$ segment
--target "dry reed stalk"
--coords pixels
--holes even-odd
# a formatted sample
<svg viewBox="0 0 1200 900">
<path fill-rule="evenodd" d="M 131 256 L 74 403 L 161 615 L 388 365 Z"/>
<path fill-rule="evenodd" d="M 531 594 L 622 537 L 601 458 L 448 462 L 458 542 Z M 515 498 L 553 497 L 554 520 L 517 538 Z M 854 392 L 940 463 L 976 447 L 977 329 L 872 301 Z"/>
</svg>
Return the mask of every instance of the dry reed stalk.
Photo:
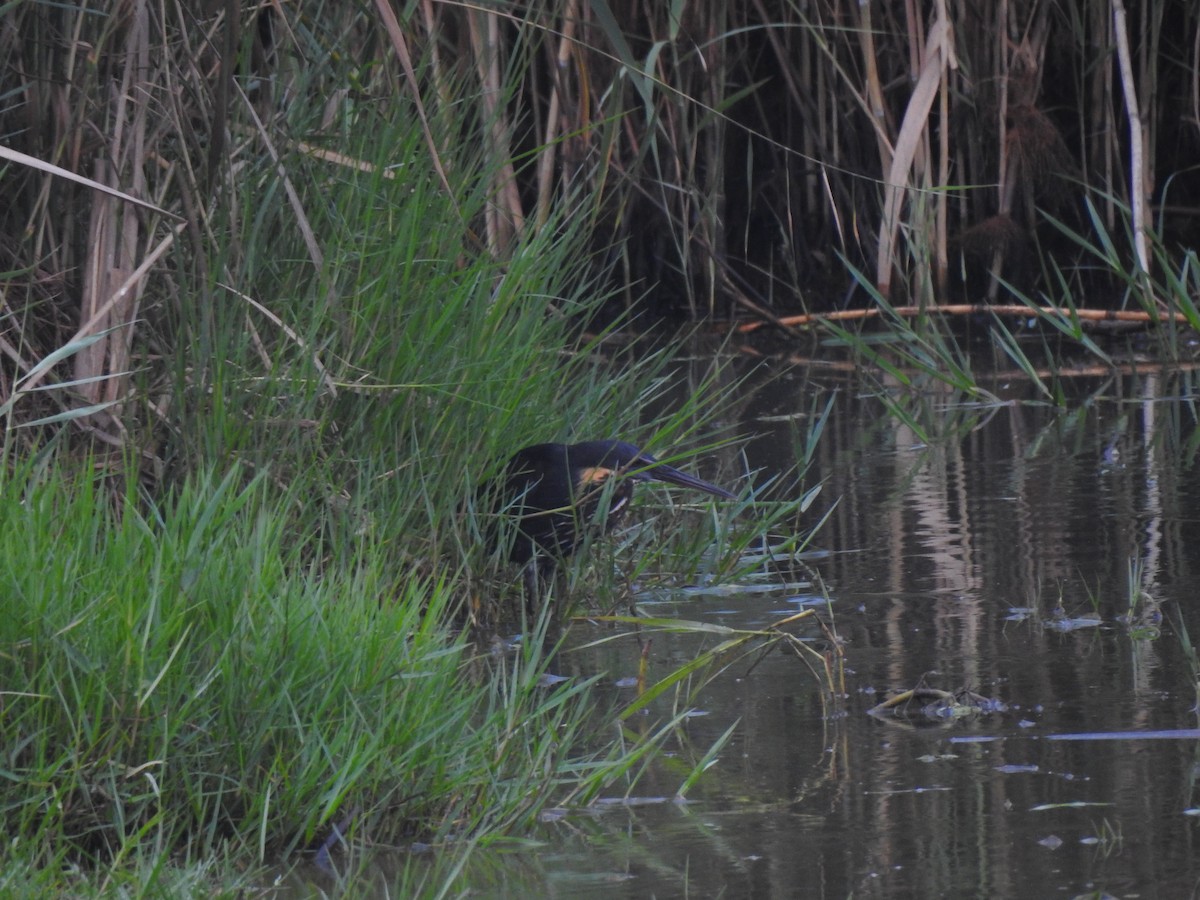
<svg viewBox="0 0 1200 900">
<path fill-rule="evenodd" d="M 144 257 L 139 265 L 114 289 L 106 302 L 92 313 L 90 318 L 84 321 L 66 344 L 77 343 L 90 336 L 99 333 L 101 324 L 110 320 L 112 308 L 118 304 L 125 304 L 128 293 L 141 284 L 149 272 L 165 252 L 170 249 L 178 235 L 187 227 L 187 223 L 178 223 L 172 231 L 157 244 L 153 250 Z M 35 368 L 28 379 L 21 385 L 20 393 L 29 393 L 36 389 L 49 373 L 50 368 Z"/>
<path fill-rule="evenodd" d="M 578 0 L 568 0 L 563 15 L 557 50 L 554 55 L 550 79 L 550 95 L 543 133 L 543 144 L 538 161 L 536 223 L 540 229 L 549 219 L 554 183 L 554 168 L 559 154 L 558 141 L 573 129 L 561 110 L 567 87 L 566 82 L 569 66 L 575 45 L 575 35 L 579 14 Z M 565 191 L 570 184 L 563 184 Z"/>
<path fill-rule="evenodd" d="M 1134 78 L 1127 28 L 1126 13 L 1123 0 L 1112 0 L 1114 28 L 1120 77 L 1127 112 L 1130 148 L 1130 195 L 1134 248 L 1139 272 L 1143 277 L 1150 274 L 1150 256 L 1147 238 L 1148 226 L 1147 215 L 1149 180 L 1148 163 L 1144 148 L 1144 134 L 1137 89 Z"/>
<path fill-rule="evenodd" d="M 934 283 L 935 297 L 944 296 L 948 279 L 949 258 L 948 245 L 948 205 L 949 199 L 946 189 L 949 183 L 949 176 L 951 156 L 950 147 L 950 110 L 949 105 L 951 89 L 948 76 L 957 64 L 954 57 L 953 38 L 948 47 L 950 57 L 941 69 L 938 90 L 939 111 L 938 148 L 938 168 L 936 183 L 939 189 L 936 196 L 934 253 L 935 261 Z M 944 0 L 938 0 L 938 18 L 949 19 Z"/>
<path fill-rule="evenodd" d="M 1139 66 L 1135 83 L 1138 87 L 1140 110 L 1139 120 L 1144 132 L 1145 186 L 1148 198 L 1153 195 L 1156 178 L 1156 162 L 1159 150 L 1158 131 L 1158 117 L 1149 113 L 1157 104 L 1163 81 L 1163 71 L 1158 56 L 1163 52 L 1162 38 L 1165 3 L 1142 3 L 1141 10 L 1138 49 Z"/>
<path fill-rule="evenodd" d="M 79 175 L 72 171 L 5 146 L 0 146 L 0 160 L 4 160 L 44 172 L 119 199 L 125 203 L 135 205 L 159 215 L 179 220 L 181 217 L 151 202 L 134 196 L 110 185 Z"/>
<path fill-rule="evenodd" d="M 453 100 L 445 65 L 442 60 L 440 44 L 437 37 L 441 30 L 439 20 L 435 14 L 432 0 L 421 0 L 421 13 L 426 34 L 431 38 L 428 43 L 430 66 L 430 77 L 442 109 L 448 109 Z"/>
<path fill-rule="evenodd" d="M 472 102 L 491 150 L 502 159 L 529 151 L 533 165 L 493 180 L 487 246 L 495 254 L 524 216 L 521 197 L 535 198 L 534 222 L 552 219 L 555 199 L 585 185 L 593 190 L 587 216 L 595 245 L 613 250 L 631 299 L 659 281 L 697 315 L 714 312 L 719 300 L 735 306 L 720 284 L 735 274 L 767 296 L 803 296 L 815 266 L 836 278 L 842 273 L 831 245 L 884 286 L 903 279 L 918 297 L 925 277 L 940 297 L 952 232 L 967 235 L 970 223 L 1010 213 L 1038 240 L 1033 209 L 1074 201 L 1057 175 L 1078 173 L 1094 189 L 1110 231 L 1117 232 L 1126 194 L 1136 210 L 1139 266 L 1152 264 L 1154 165 L 1182 176 L 1190 164 L 1169 141 L 1157 142 L 1159 122 L 1200 120 L 1200 7 L 1154 0 L 1133 7 L 1128 61 L 1119 68 L 1102 55 L 1117 45 L 1116 5 L 1067 0 L 1062 4 L 841 3 L 649 4 L 641 0 L 562 1 L 553 5 L 473 7 L 419 0 L 415 17 L 399 22 L 394 0 L 375 0 L 376 16 L 399 63 L 398 84 L 412 94 L 433 167 L 448 193 L 449 117 L 435 112 Z M 151 58 L 166 57 L 151 97 L 170 111 L 171 123 L 150 120 L 145 153 L 153 197 L 191 220 L 189 255 L 200 272 L 212 241 L 207 220 L 240 150 L 220 142 L 241 132 L 232 45 L 249 26 L 250 8 L 215 0 L 198 12 L 185 4 L 128 0 L 107 17 L 25 3 L 0 20 L 0 55 L 11 59 L 3 93 L 27 99 L 0 111 L 4 133 L 51 166 L 91 173 L 98 143 L 113 137 L 94 114 L 113 115 L 114 48 L 139 8 L 151 17 Z M 33 261 L 55 273 L 83 272 L 90 202 L 66 202 L 33 188 L 3 226 L 9 235 L 32 234 L 1 261 L 14 270 Z M 270 1 L 282 45 L 275 59 L 308 61 L 304 33 L 289 26 L 303 16 L 319 35 L 326 6 Z M 124 205 L 98 207 L 93 256 L 122 245 Z M 1120 110 L 1115 77 L 1135 93 L 1141 138 L 1140 177 L 1122 171 L 1135 153 L 1132 120 L 1115 129 Z M 337 48 L 361 71 L 377 71 L 378 44 L 370 40 Z M 282 99 L 265 90 L 254 99 L 273 146 L 282 146 L 272 115 Z M 534 32 L 552 35 L 536 65 L 512 80 L 515 62 L 533 58 Z M 329 114 L 350 107 L 331 70 Z M 70 329 L 59 323 L 29 346 L 55 346 Z M 928 43 L 937 19 L 952 21 L 952 40 Z M 143 252 L 153 233 L 144 214 L 133 222 Z M 901 262 L 900 241 L 911 240 L 910 260 L 928 256 L 932 268 Z M 899 139 L 912 140 L 907 167 L 896 162 Z M 117 188 L 131 185 L 125 168 L 106 175 Z M 217 155 L 226 169 L 215 181 L 205 158 Z M 1078 111 L 1063 133 L 1054 125 L 1072 105 Z M 336 148 L 319 151 L 347 165 L 353 156 Z M 135 143 L 130 105 L 122 144 Z M 950 181 L 965 187 L 957 196 L 936 192 Z M 950 52 L 964 59 L 963 75 L 950 68 Z M 1175 179 L 1173 191 L 1193 190 L 1186 178 Z M 874 195 L 879 181 L 888 182 L 882 205 Z M 370 95 L 380 79 L 353 87 Z M 936 190 L 924 207 L 915 191 Z M 37 356 L 10 340 L 20 357 Z M 460 97 L 468 81 L 482 89 Z M 508 94 L 496 95 L 503 71 Z"/>
<path fill-rule="evenodd" d="M 1028 233 L 1033 234 L 1036 228 L 1038 203 L 1049 199 L 1054 208 L 1061 206 L 1062 185 L 1059 177 L 1070 170 L 1071 164 L 1060 132 L 1050 119 L 1037 108 L 1049 33 L 1046 7 L 1038 6 L 1023 25 L 1020 41 L 1000 54 L 1001 77 L 997 127 L 999 152 L 997 177 L 999 198 L 998 213 L 964 232 L 962 238 L 963 246 L 969 250 L 974 242 L 978 252 L 983 251 L 982 240 L 995 236 L 988 272 L 987 301 L 994 304 L 1001 288 L 1001 276 L 1014 249 L 1024 250 L 1025 244 L 1011 239 L 1003 226 L 1011 224 L 1018 196 L 1021 200 Z M 1008 18 L 1011 9 L 1005 3 L 1003 24 L 1006 29 L 1014 23 Z M 1025 267 L 1024 253 L 1013 263 L 1019 270 Z"/>
<path fill-rule="evenodd" d="M 513 240 L 523 229 L 524 217 L 512 160 L 508 117 L 501 104 L 504 88 L 500 64 L 499 17 L 492 11 L 473 9 L 467 11 L 467 23 L 481 91 L 480 100 L 484 121 L 490 137 L 491 171 L 495 173 L 490 193 L 492 200 L 485 213 L 487 245 L 493 257 L 504 258 L 513 244 Z"/>
<path fill-rule="evenodd" d="M 704 125 L 704 110 L 695 110 L 698 120 L 692 126 L 704 140 L 703 160 L 692 157 L 689 161 L 689 179 L 701 182 L 699 226 L 707 236 L 710 246 L 718 249 L 719 255 L 705 260 L 703 284 L 707 314 L 711 317 L 716 315 L 718 307 L 718 290 L 721 284 L 728 248 L 726 224 L 727 193 L 725 166 L 720 163 L 726 156 L 726 129 L 715 122 Z M 726 57 L 726 42 L 720 39 L 727 29 L 726 4 L 714 4 L 710 9 L 710 14 L 703 23 L 705 30 L 698 59 L 705 78 L 699 83 L 705 86 L 701 91 L 707 109 L 718 109 L 728 89 L 729 69 Z M 692 111 L 680 104 L 680 114 Z M 700 140 L 690 142 L 699 146 Z"/>
<path fill-rule="evenodd" d="M 948 132 L 950 96 L 950 85 L 949 70 L 945 69 L 941 74 L 937 95 L 937 120 L 940 124 L 929 138 L 936 141 L 936 150 L 934 154 L 936 169 L 932 176 L 933 183 L 931 237 L 932 274 L 931 297 L 934 303 L 942 302 L 948 282 L 949 262 L 948 220 L 951 189 L 949 175 L 952 158 Z"/>
<path fill-rule="evenodd" d="M 137 267 L 138 246 L 142 233 L 134 208 L 118 203 L 109 194 L 93 194 L 80 314 L 81 319 L 95 322 L 94 333 L 103 337 L 80 350 L 73 361 L 78 391 L 89 406 L 104 403 L 114 404 L 127 392 L 130 351 L 133 329 L 145 284 L 140 279 L 124 292 L 117 289 Z M 145 0 L 136 0 L 125 19 L 121 83 L 110 88 L 111 138 L 103 156 L 96 158 L 96 180 L 115 189 L 122 183 L 129 184 L 132 193 L 143 197 L 148 191 L 144 172 L 147 164 L 147 111 L 151 93 L 149 17 Z M 119 430 L 120 406 L 115 405 L 92 417 L 96 428 Z"/>
<path fill-rule="evenodd" d="M 996 105 L 996 132 L 998 136 L 997 178 L 998 192 L 996 209 L 999 215 L 1008 215 L 1011 210 L 1011 198 L 1007 188 L 1009 160 L 1006 141 L 1010 74 L 1010 58 L 1006 50 L 997 54 L 998 74 L 998 101 Z M 997 4 L 996 15 L 995 34 L 1004 38 L 1006 48 L 1009 23 L 1009 4 L 1007 0 Z"/>
<path fill-rule="evenodd" d="M 1039 315 L 1067 320 L 1077 319 L 1084 322 L 1163 323 L 1171 322 L 1181 325 L 1189 325 L 1189 320 L 1184 314 L 1161 311 L 1156 313 L 1140 310 L 1092 309 L 1064 309 L 1054 306 L 1032 307 L 1020 304 L 945 304 L 937 306 L 933 311 L 942 316 L 988 315 L 1021 316 Z M 740 334 L 751 333 L 769 324 L 795 328 L 825 322 L 844 322 L 861 321 L 881 317 L 885 311 L 877 306 L 863 309 L 841 310 L 823 313 L 810 313 L 777 317 L 769 321 L 754 321 L 737 324 L 732 330 Z M 932 311 L 923 305 L 889 307 L 887 314 L 909 319 Z"/>
<path fill-rule="evenodd" d="M 300 196 L 267 129 L 254 108 L 253 104 L 240 86 L 235 83 L 234 86 L 254 126 L 260 140 L 275 166 L 302 237 L 314 268 L 319 273 L 324 267 L 324 253 L 318 241 Z"/>
<path fill-rule="evenodd" d="M 1191 76 L 1189 80 L 1190 90 L 1191 121 L 1194 127 L 1200 126 L 1200 28 L 1196 28 L 1191 49 L 1191 58 L 1190 62 Z"/>
<path fill-rule="evenodd" d="M 875 30 L 872 22 L 871 3 L 858 4 L 859 22 L 856 30 L 862 53 L 862 60 L 865 73 L 865 88 L 864 95 L 868 112 L 872 120 L 877 140 L 880 165 L 880 171 L 887 172 L 892 166 L 894 150 L 888 137 L 892 130 L 888 121 L 888 107 L 884 100 L 878 65 L 878 50 L 875 44 Z"/>
<path fill-rule="evenodd" d="M 453 202 L 456 195 L 449 182 L 442 156 L 438 148 L 427 114 L 405 35 L 388 0 L 376 0 L 376 6 L 389 38 L 403 69 L 421 123 L 423 136 L 431 155 L 431 162 L 447 195 Z"/>
<path fill-rule="evenodd" d="M 1013 381 L 1024 382 L 1034 378 L 1040 379 L 1109 378 L 1116 376 L 1155 374 L 1172 375 L 1180 372 L 1200 372 L 1200 362 L 1180 361 L 1167 362 L 1155 361 L 1135 361 L 1121 363 L 1110 361 L 1094 364 L 1075 364 L 989 370 L 980 380 L 982 384 L 997 385 Z M 864 366 L 862 361 L 855 359 L 830 358 L 826 355 L 791 353 L 784 358 L 791 365 L 825 371 L 850 374 L 861 372 Z M 738 348 L 743 354 L 756 358 L 766 356 L 755 344 L 748 344 Z M 892 363 L 895 369 L 910 376 L 924 374 L 924 369 Z"/>
<path fill-rule="evenodd" d="M 900 209 L 907 191 L 911 188 L 910 173 L 921 141 L 926 133 L 933 102 L 943 80 L 943 70 L 954 65 L 952 27 L 948 19 L 939 16 L 933 23 L 926 38 L 924 56 L 920 73 L 907 106 L 884 187 L 885 198 L 879 233 L 876 270 L 876 286 L 884 296 L 889 296 L 897 238 L 900 227 Z"/>
<path fill-rule="evenodd" d="M 1094 66 L 1090 108 L 1086 120 L 1091 127 L 1079 131 L 1086 136 L 1089 131 L 1099 134 L 1096 142 L 1089 142 L 1092 152 L 1084 155 L 1084 160 L 1091 163 L 1091 172 L 1085 172 L 1089 183 L 1096 181 L 1112 187 L 1099 198 L 1102 205 L 1105 226 L 1111 232 L 1115 229 L 1119 213 L 1119 196 L 1117 185 L 1120 179 L 1117 169 L 1120 155 L 1119 134 L 1115 111 L 1114 66 L 1109 65 Z M 1088 33 L 1094 35 L 1100 46 L 1113 47 L 1116 40 L 1113 34 L 1114 19 L 1109 8 L 1102 4 L 1088 4 L 1087 11 L 1091 18 Z"/>
<path fill-rule="evenodd" d="M 818 65 L 819 55 L 813 52 L 812 42 L 801 34 L 798 48 L 787 57 L 798 59 L 798 68 L 807 82 L 812 84 L 815 101 L 815 118 L 818 123 L 824 123 L 833 119 L 836 125 L 836 116 L 830 116 L 829 109 L 834 101 L 825 84 L 825 69 Z M 823 198 L 822 186 L 825 182 L 824 177 L 819 185 L 817 179 L 808 178 L 802 180 L 799 190 L 803 198 L 802 208 L 815 210 L 819 208 Z M 815 162 L 817 158 L 817 140 L 816 129 L 802 129 L 801 134 L 802 157 L 809 162 Z M 792 214 L 793 206 L 788 204 L 789 219 L 787 235 L 792 236 L 800 233 Z M 789 91 L 793 97 L 799 96 L 800 92 L 789 85 Z M 793 43 L 792 32 L 788 31 L 789 44 Z M 804 105 L 798 103 L 795 108 L 803 110 Z"/>
<path fill-rule="evenodd" d="M 997 133 L 998 137 L 997 180 L 998 191 L 997 206 L 997 216 L 1011 221 L 1010 213 L 1012 200 L 1007 132 L 1010 75 L 1010 61 L 1008 52 L 1003 51 L 996 56 L 999 67 L 999 96 L 997 106 Z M 988 269 L 989 277 L 986 298 L 989 303 L 996 302 L 1000 285 L 1000 274 L 1004 267 L 1006 249 L 997 246 L 992 252 Z M 1009 0 L 1003 0 L 997 7 L 995 33 L 1007 38 L 1009 18 Z"/>
<path fill-rule="evenodd" d="M 217 286 L 242 300 L 264 316 L 294 343 L 309 354 L 313 365 L 331 397 L 338 396 L 337 384 L 329 374 L 319 354 L 311 349 L 307 341 L 270 309 L 249 295 L 227 284 L 218 283 Z M 270 369 L 273 363 L 264 348 L 262 352 L 264 359 L 264 367 Z"/>
</svg>

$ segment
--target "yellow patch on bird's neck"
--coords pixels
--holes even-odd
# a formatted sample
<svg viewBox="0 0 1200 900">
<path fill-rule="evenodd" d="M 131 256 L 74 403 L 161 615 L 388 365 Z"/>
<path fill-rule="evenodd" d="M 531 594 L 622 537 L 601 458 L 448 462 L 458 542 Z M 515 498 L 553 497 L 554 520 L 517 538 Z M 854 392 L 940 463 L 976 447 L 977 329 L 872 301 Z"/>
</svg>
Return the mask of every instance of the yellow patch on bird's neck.
<svg viewBox="0 0 1200 900">
<path fill-rule="evenodd" d="M 587 467 L 581 470 L 580 479 L 580 486 L 598 485 L 614 474 L 614 470 L 609 468 L 601 467 Z"/>
</svg>

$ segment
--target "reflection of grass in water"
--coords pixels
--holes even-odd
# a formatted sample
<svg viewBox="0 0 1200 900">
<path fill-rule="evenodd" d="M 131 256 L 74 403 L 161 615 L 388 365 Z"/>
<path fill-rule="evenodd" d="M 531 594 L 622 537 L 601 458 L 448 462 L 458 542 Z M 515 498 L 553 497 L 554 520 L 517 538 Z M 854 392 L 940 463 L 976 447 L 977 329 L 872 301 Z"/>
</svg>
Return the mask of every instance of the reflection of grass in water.
<svg viewBox="0 0 1200 900">
<path fill-rule="evenodd" d="M 736 667 L 742 677 L 748 675 L 767 654 L 780 650 L 790 651 L 806 666 L 815 683 L 823 686 L 822 703 L 830 703 L 845 694 L 842 646 L 830 616 L 829 621 L 821 620 L 811 608 L 773 622 L 761 629 L 738 628 L 705 621 L 637 616 L 611 616 L 589 617 L 590 621 L 628 626 L 631 630 L 583 645 L 580 649 L 593 648 L 615 640 L 635 638 L 648 644 L 656 633 L 689 634 L 712 639 L 717 642 L 649 685 L 646 681 L 645 657 L 639 675 L 638 696 L 619 713 L 624 721 L 645 710 L 659 698 L 672 696 L 672 710 L 682 716 L 698 702 L 699 695 L 712 682 Z M 824 639 L 824 650 L 814 649 L 811 640 L 799 637 L 792 629 L 811 620 L 818 626 Z M 689 774 L 686 784 L 690 786 L 699 772 Z"/>
<path fill-rule="evenodd" d="M 1082 839 L 1082 843 L 1096 847 L 1100 855 L 1106 857 L 1123 850 L 1123 834 L 1119 822 L 1115 825 L 1108 819 L 1104 817 L 1098 825 L 1093 822 L 1094 837 Z"/>
<path fill-rule="evenodd" d="M 1191 641 L 1184 617 L 1178 605 L 1172 605 L 1170 609 L 1172 614 L 1172 630 L 1178 639 L 1189 674 L 1193 690 L 1196 695 L 1195 707 L 1200 709 L 1200 657 L 1197 653 L 1195 645 Z"/>
<path fill-rule="evenodd" d="M 1141 640 L 1157 639 L 1161 633 L 1162 614 L 1159 601 L 1143 587 L 1144 569 L 1142 560 L 1136 556 L 1128 559 L 1126 585 L 1125 608 L 1117 617 L 1117 621 L 1129 630 L 1129 635 L 1132 639 Z"/>
</svg>

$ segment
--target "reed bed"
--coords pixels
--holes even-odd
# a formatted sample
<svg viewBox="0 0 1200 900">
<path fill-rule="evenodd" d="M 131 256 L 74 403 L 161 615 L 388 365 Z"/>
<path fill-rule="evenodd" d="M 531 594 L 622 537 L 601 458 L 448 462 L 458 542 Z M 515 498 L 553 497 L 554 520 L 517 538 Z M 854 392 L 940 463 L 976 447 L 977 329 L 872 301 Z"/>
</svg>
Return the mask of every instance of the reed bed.
<svg viewBox="0 0 1200 900">
<path fill-rule="evenodd" d="M 1055 264 L 1099 307 L 1123 303 L 1122 273 L 1155 271 L 1154 243 L 1185 247 L 1195 242 L 1195 94 L 1200 58 L 1195 5 L 1171 0 L 1138 4 L 1004 2 L 987 8 L 939 1 L 880 6 L 856 3 L 643 4 L 624 0 L 568 3 L 459 5 L 425 3 L 406 26 L 408 45 L 432 48 L 424 93 L 431 103 L 444 103 L 460 79 L 473 78 L 494 102 L 484 110 L 492 153 L 517 161 L 493 186 L 498 210 L 488 222 L 488 246 L 502 245 L 507 230 L 536 225 L 564 206 L 590 226 L 592 244 L 610 254 L 623 304 L 651 307 L 705 317 L 822 310 L 851 286 L 842 261 L 863 272 L 891 303 L 992 302 L 1012 284 L 1023 290 L 1058 290 L 1044 270 Z M 1089 200 L 1109 233 L 1129 228 L 1116 272 L 1097 270 L 1057 233 L 1052 218 L 1089 233 Z"/>
</svg>

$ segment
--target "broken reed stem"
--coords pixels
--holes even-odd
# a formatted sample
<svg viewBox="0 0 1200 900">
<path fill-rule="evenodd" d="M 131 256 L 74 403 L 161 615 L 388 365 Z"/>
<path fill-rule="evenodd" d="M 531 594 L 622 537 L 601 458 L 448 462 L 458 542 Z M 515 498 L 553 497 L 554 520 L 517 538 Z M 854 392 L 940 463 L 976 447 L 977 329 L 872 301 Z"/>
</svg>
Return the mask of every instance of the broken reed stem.
<svg viewBox="0 0 1200 900">
<path fill-rule="evenodd" d="M 1155 313 L 1139 310 L 1081 309 L 1066 310 L 1052 306 L 1032 307 L 1019 304 L 998 305 L 990 304 L 952 304 L 937 306 L 933 311 L 943 316 L 958 316 L 982 314 L 1027 316 L 1032 314 L 1091 322 L 1161 323 L 1172 321 L 1178 324 L 1189 324 L 1188 318 L 1182 313 L 1159 312 Z M 778 317 L 770 321 L 755 321 L 738 324 L 731 329 L 740 334 L 750 333 L 767 325 L 797 327 L 824 322 L 856 321 L 879 317 L 885 310 L 875 307 L 867 309 L 849 310 Z M 921 306 L 889 307 L 887 313 L 909 319 L 932 310 Z"/>
</svg>

